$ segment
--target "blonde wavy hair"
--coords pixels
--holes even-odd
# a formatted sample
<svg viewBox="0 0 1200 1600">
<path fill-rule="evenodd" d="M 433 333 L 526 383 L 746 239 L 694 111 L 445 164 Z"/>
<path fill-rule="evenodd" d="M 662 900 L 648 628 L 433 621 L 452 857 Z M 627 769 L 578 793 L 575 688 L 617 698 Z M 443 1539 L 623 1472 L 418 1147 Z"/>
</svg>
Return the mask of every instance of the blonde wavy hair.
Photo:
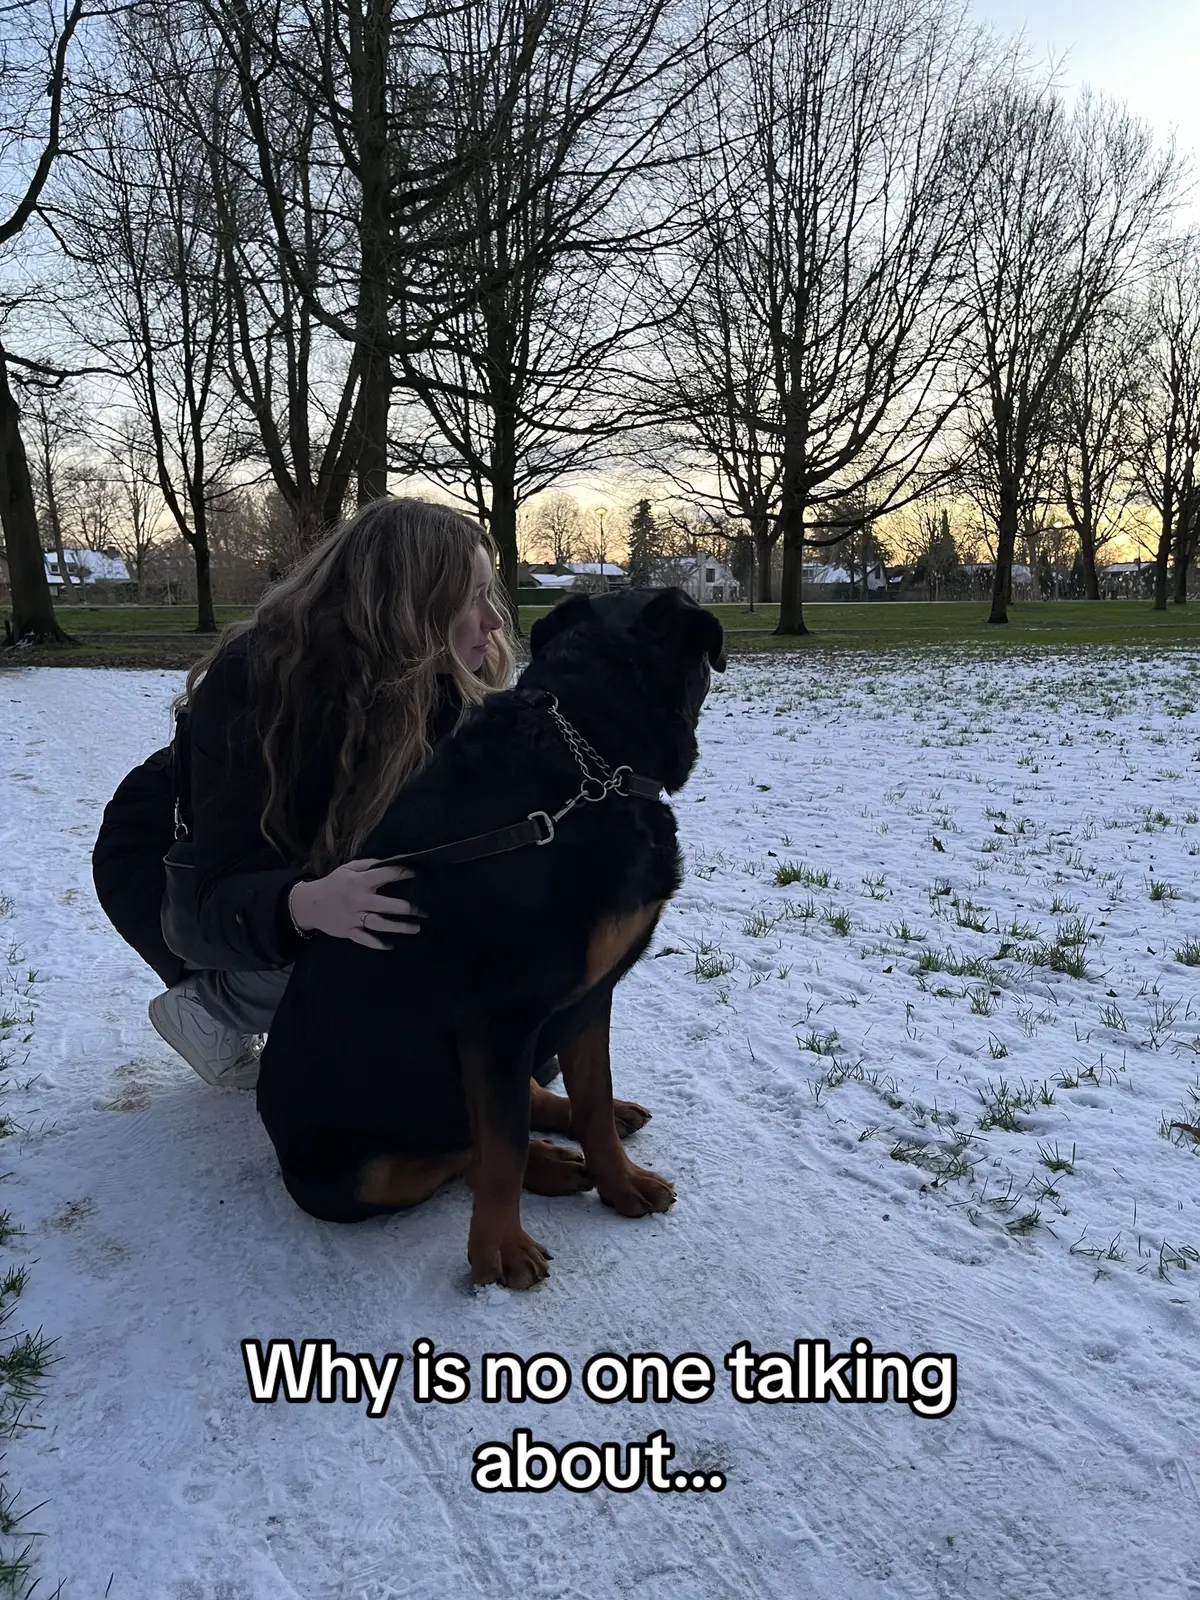
<svg viewBox="0 0 1200 1600">
<path fill-rule="evenodd" d="M 354 857 L 401 787 L 426 763 L 431 750 L 425 731 L 439 700 L 438 673 L 449 673 L 462 701 L 461 717 L 512 681 L 514 650 L 513 622 L 495 571 L 488 595 L 504 622 L 491 636 L 482 666 L 473 674 L 449 644 L 452 627 L 471 602 L 476 554 L 481 543 L 496 562 L 496 547 L 486 529 L 450 508 L 415 498 L 387 497 L 371 502 L 333 530 L 264 595 L 251 619 L 227 626 L 214 646 L 190 672 L 179 704 L 187 706 L 209 666 L 232 639 L 255 632 L 251 662 L 256 718 L 268 780 L 260 824 L 266 842 L 320 874 Z M 332 712 L 345 718 L 332 797 L 317 838 L 307 845 L 298 838 L 288 802 L 304 762 Z"/>
</svg>

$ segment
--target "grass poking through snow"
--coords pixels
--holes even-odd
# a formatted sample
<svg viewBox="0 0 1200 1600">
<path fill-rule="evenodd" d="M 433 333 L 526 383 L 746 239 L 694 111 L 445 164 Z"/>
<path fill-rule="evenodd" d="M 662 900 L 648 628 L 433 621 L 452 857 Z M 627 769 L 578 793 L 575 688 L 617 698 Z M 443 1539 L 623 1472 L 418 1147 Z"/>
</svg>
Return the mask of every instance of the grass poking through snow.
<svg viewBox="0 0 1200 1600">
<path fill-rule="evenodd" d="M 33 1425 L 29 1412 L 54 1357 L 52 1343 L 39 1331 L 13 1331 L 13 1321 L 27 1277 L 27 1267 L 9 1262 L 0 1268 L 0 1446 Z M 0 971 L 0 1095 L 9 1090 L 11 1075 L 25 1065 L 32 1037 L 33 1019 L 32 996 L 37 974 L 24 965 L 20 948 L 10 943 Z M 20 1507 L 20 1491 L 11 1487 L 7 1472 L 0 1467 L 0 1592 L 13 1598 L 31 1595 L 39 1580 L 31 1577 L 32 1555 L 37 1534 L 25 1524 L 37 1507 Z M 0 1209 L 0 1249 L 9 1247 L 23 1232 L 6 1210 Z M 9 1116 L 0 1114 L 0 1140 L 10 1136 L 17 1126 Z M 0 915 L 11 915 L 12 901 L 0 895 Z"/>
</svg>

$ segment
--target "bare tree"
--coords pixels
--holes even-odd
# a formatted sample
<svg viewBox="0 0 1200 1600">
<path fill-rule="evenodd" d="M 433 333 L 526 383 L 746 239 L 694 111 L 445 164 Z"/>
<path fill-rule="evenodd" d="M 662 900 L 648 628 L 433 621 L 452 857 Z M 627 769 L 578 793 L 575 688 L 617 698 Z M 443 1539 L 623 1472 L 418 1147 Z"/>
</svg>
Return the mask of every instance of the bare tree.
<svg viewBox="0 0 1200 1600">
<path fill-rule="evenodd" d="M 678 0 L 653 0 L 635 7 L 624 0 L 550 0 L 526 17 L 499 4 L 447 14 L 438 28 L 440 72 L 452 86 L 446 113 L 455 146 L 475 146 L 488 126 L 496 130 L 490 160 L 471 169 L 434 220 L 443 237 L 468 239 L 466 248 L 429 251 L 430 268 L 461 308 L 444 318 L 427 350 L 396 357 L 406 395 L 420 404 L 405 412 L 410 431 L 396 442 L 395 459 L 406 472 L 425 472 L 452 487 L 488 525 L 499 547 L 506 588 L 515 584 L 517 510 L 523 501 L 579 467 L 596 461 L 602 446 L 639 419 L 624 380 L 642 315 L 632 294 L 639 262 L 655 245 L 665 226 L 653 179 L 674 157 L 670 129 L 692 85 L 702 26 L 711 28 L 716 51 L 722 24 L 713 0 L 697 16 Z M 518 98 L 508 95 L 523 60 Z"/>
<path fill-rule="evenodd" d="M 206 156 L 229 328 L 225 359 L 227 375 L 259 455 L 292 518 L 289 561 L 338 520 L 358 464 L 361 420 L 358 404 L 364 365 L 351 345 L 319 323 L 292 273 L 293 262 L 309 282 L 348 280 L 351 231 L 343 208 L 347 167 L 317 104 L 286 77 L 261 88 L 262 110 L 269 119 L 270 145 L 264 156 L 285 206 L 274 210 L 262 187 L 256 146 L 241 117 L 235 70 L 222 35 L 194 4 L 181 12 L 188 26 L 164 34 L 153 94 L 169 100 Z M 214 76 L 222 85 L 219 118 L 214 120 L 211 87 Z"/>
<path fill-rule="evenodd" d="M 60 493 L 64 468 L 64 450 L 81 436 L 81 415 L 77 396 L 63 385 L 31 374 L 18 386 L 25 396 L 25 409 L 31 420 L 34 462 L 32 469 L 35 497 L 45 515 L 40 519 L 42 538 L 48 538 L 56 554 L 58 571 L 68 592 L 77 587 L 65 554 Z"/>
<path fill-rule="evenodd" d="M 781 537 L 784 551 L 779 633 L 804 633 L 801 585 L 805 543 L 836 543 L 851 527 L 814 539 L 808 531 L 830 505 L 856 496 L 865 509 L 859 523 L 928 489 L 930 449 L 957 397 L 948 387 L 948 356 L 964 318 L 955 290 L 962 191 L 947 182 L 947 164 L 957 117 L 974 78 L 974 46 L 953 6 L 941 0 L 774 0 L 744 63 L 736 61 L 712 80 L 709 105 L 701 109 L 683 205 L 694 235 L 683 251 L 687 300 L 663 351 L 697 470 L 717 468 L 717 503 L 751 522 L 761 557 Z"/>
<path fill-rule="evenodd" d="M 479 224 L 472 218 L 464 231 L 446 209 L 448 198 L 494 160 L 500 129 L 522 92 L 525 73 L 555 0 L 497 0 L 491 11 L 498 19 L 482 62 L 477 55 L 446 61 L 442 45 L 455 27 L 470 28 L 489 8 L 459 6 L 448 0 L 406 6 L 395 0 L 324 0 L 319 6 L 298 0 L 195 0 L 219 38 L 238 85 L 243 123 L 283 266 L 294 290 L 313 319 L 348 346 L 356 388 L 345 442 L 356 467 L 359 504 L 387 490 L 389 411 L 397 361 L 428 347 L 448 318 L 478 298 L 482 285 L 471 282 L 458 300 L 443 273 L 430 267 L 473 247 Z M 341 250 L 311 254 L 308 234 L 297 224 L 308 202 L 288 180 L 298 155 L 291 106 L 312 108 L 311 137 L 331 178 L 319 225 L 341 226 Z M 475 116 L 466 100 L 483 86 L 490 115 Z M 506 56 L 497 41 L 521 32 L 519 50 Z M 488 224 L 504 226 L 503 211 Z"/>
<path fill-rule="evenodd" d="M 129 413 L 119 420 L 106 445 L 106 463 L 118 504 L 112 540 L 136 582 L 139 600 L 144 596 L 147 563 L 161 538 L 165 509 L 157 485 L 157 471 L 152 439 L 144 422 L 136 413 Z"/>
<path fill-rule="evenodd" d="M 174 523 L 195 554 L 199 632 L 216 632 L 211 582 L 208 526 L 213 494 L 245 447 L 233 430 L 233 400 L 225 377 L 230 328 L 219 225 L 207 155 L 164 95 L 149 95 L 135 103 L 128 97 L 97 107 L 89 152 L 76 154 L 50 220 L 79 270 L 80 299 L 73 318 L 77 337 L 131 374 L 128 387 L 152 449 L 158 490 Z M 137 14 L 118 30 L 114 68 L 130 85 L 140 77 L 152 83 L 166 53 L 159 20 Z M 194 74 L 206 87 L 212 126 L 219 126 L 226 94 L 222 76 L 199 61 Z"/>
<path fill-rule="evenodd" d="M 33 217 L 61 147 L 69 46 L 85 13 L 85 0 L 75 0 L 57 16 L 30 0 L 10 0 L 5 7 L 5 40 L 0 55 L 0 252 L 18 236 Z M 10 384 L 3 323 L 0 319 L 0 514 L 11 586 L 14 640 L 67 640 L 56 621 L 42 552 L 26 451 L 20 429 L 20 412 Z"/>
<path fill-rule="evenodd" d="M 1186 603 L 1188 567 L 1195 558 L 1200 532 L 1200 235 L 1189 234 L 1173 242 L 1160 263 L 1150 295 L 1149 315 L 1152 337 L 1147 372 L 1147 382 L 1139 410 L 1140 445 L 1138 467 L 1139 488 L 1159 516 L 1159 535 L 1155 552 L 1154 610 L 1166 610 L 1172 555 L 1174 559 L 1173 599 L 1179 604 Z"/>
<path fill-rule="evenodd" d="M 994 416 L 985 390 L 977 389 L 966 394 L 958 414 L 958 436 L 949 448 L 952 468 L 948 483 L 972 504 L 978 516 L 973 529 L 976 545 L 982 545 L 993 568 L 998 558 L 999 534 L 1005 503 L 1005 474 L 996 452 Z M 1039 524 L 1050 514 L 1050 504 L 1060 489 L 1058 472 L 1061 444 L 1057 433 L 1058 417 L 1054 404 L 1048 403 L 1028 420 L 1021 473 L 1011 486 L 1018 537 L 1028 541 Z M 1005 578 L 1005 603 L 1012 603 L 1011 565 Z"/>
<path fill-rule="evenodd" d="M 1116 536 L 1116 521 L 1128 504 L 1133 486 L 1133 467 L 1136 451 L 1135 424 L 1140 370 L 1148 331 L 1129 306 L 1112 304 L 1088 324 L 1065 363 L 1057 399 L 1058 473 L 1062 499 L 1079 542 L 1087 599 L 1100 599 L 1097 553 Z"/>
<path fill-rule="evenodd" d="M 64 526 L 73 549 L 109 555 L 115 547 L 115 534 L 119 513 L 119 499 L 108 464 L 91 457 L 73 459 L 62 468 L 60 502 Z"/>
<path fill-rule="evenodd" d="M 607 593 L 612 575 L 607 569 L 615 565 L 615 550 L 628 540 L 628 527 L 622 515 L 603 503 L 581 516 L 576 548 L 578 561 L 596 568 L 594 572 L 581 575 L 579 587 Z"/>
<path fill-rule="evenodd" d="M 964 381 L 976 394 L 974 441 L 995 504 L 997 549 L 990 622 L 1005 624 L 1015 546 L 1022 524 L 1033 527 L 1040 490 L 1036 478 L 1046 459 L 1054 404 L 1066 363 L 1095 319 L 1135 277 L 1149 236 L 1171 202 L 1176 170 L 1173 156 L 1154 153 L 1149 131 L 1122 109 L 1087 96 L 1070 113 L 1054 91 L 1007 80 L 984 93 L 958 140 L 953 180 L 967 197 L 967 291 L 973 314 L 962 357 Z"/>
<path fill-rule="evenodd" d="M 555 565 L 564 565 L 575 559 L 581 535 L 582 513 L 578 502 L 572 494 L 561 490 L 540 495 L 529 507 L 528 524 L 531 547 Z"/>
<path fill-rule="evenodd" d="M 781 532 L 777 514 L 784 455 L 779 447 L 781 407 L 775 388 L 770 329 L 730 261 L 725 224 L 714 209 L 708 223 L 718 245 L 712 249 L 703 231 L 686 249 L 694 274 L 658 341 L 659 368 L 644 381 L 664 419 L 655 432 L 661 443 L 643 442 L 642 461 L 668 478 L 687 500 L 743 517 L 753 539 L 758 600 L 771 601 L 771 555 Z M 664 286 L 668 299 L 675 287 Z"/>
</svg>

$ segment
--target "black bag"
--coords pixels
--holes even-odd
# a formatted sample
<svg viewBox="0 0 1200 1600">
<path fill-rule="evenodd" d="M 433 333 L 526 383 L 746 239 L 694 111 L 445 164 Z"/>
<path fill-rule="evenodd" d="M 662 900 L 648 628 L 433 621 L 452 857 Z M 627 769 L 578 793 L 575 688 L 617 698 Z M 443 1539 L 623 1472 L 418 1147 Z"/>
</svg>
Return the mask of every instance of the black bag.
<svg viewBox="0 0 1200 1600">
<path fill-rule="evenodd" d="M 165 886 L 161 910 L 162 935 L 169 949 L 195 969 L 222 970 L 228 966 L 228 951 L 207 944 L 202 935 L 198 910 L 195 850 L 190 827 L 190 773 L 189 720 L 186 711 L 179 711 L 171 747 L 174 799 L 175 840 L 163 858 Z"/>
</svg>

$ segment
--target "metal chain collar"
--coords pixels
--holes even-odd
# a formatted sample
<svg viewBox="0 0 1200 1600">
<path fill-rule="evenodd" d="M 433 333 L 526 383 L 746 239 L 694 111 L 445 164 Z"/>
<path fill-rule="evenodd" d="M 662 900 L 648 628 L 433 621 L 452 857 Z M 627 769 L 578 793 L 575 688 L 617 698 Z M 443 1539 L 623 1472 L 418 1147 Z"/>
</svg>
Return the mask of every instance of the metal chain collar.
<svg viewBox="0 0 1200 1600">
<path fill-rule="evenodd" d="M 580 768 L 582 775 L 580 790 L 558 811 L 551 816 L 544 812 L 530 813 L 534 817 L 545 817 L 549 828 L 548 837 L 537 840 L 539 844 L 548 843 L 553 836 L 553 824 L 557 822 L 579 803 L 596 803 L 604 800 L 611 791 L 621 793 L 623 775 L 632 773 L 632 768 L 625 764 L 613 770 L 559 711 L 556 697 L 551 696 L 551 703 L 547 708 Z M 598 777 L 589 768 L 588 759 L 603 775 Z"/>
</svg>

